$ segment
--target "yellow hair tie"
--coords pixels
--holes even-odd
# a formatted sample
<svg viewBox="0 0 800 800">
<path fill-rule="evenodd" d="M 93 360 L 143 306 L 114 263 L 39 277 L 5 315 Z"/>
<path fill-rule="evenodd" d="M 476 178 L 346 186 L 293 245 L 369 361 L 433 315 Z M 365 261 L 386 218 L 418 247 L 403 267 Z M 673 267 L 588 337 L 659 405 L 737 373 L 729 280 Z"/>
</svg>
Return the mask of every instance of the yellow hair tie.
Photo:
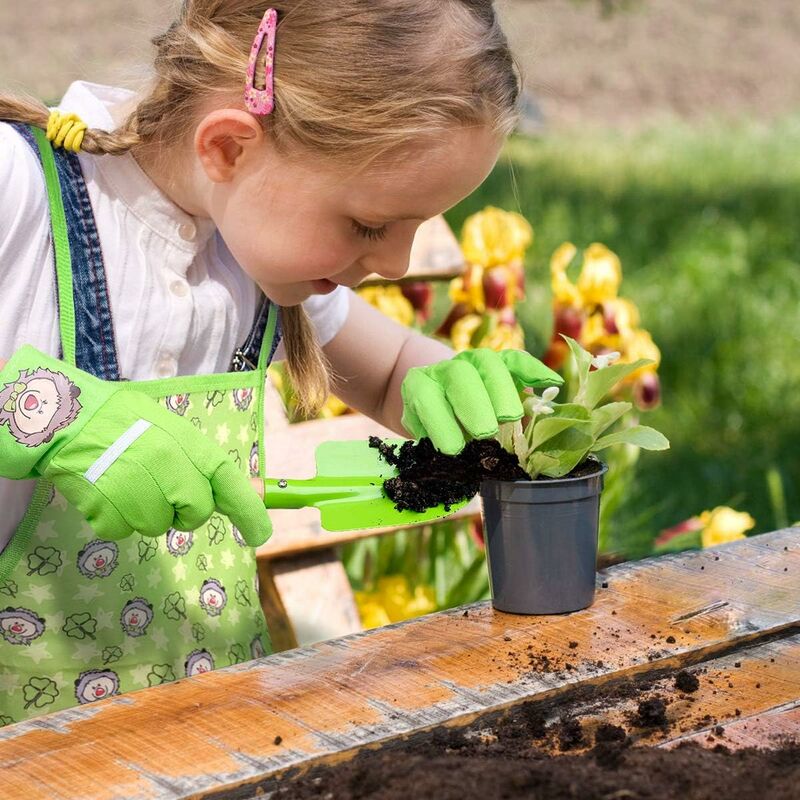
<svg viewBox="0 0 800 800">
<path fill-rule="evenodd" d="M 88 127 L 76 114 L 72 113 L 63 114 L 55 109 L 50 114 L 46 131 L 46 137 L 57 148 L 62 148 L 76 153 L 80 151 L 85 133 Z"/>
</svg>

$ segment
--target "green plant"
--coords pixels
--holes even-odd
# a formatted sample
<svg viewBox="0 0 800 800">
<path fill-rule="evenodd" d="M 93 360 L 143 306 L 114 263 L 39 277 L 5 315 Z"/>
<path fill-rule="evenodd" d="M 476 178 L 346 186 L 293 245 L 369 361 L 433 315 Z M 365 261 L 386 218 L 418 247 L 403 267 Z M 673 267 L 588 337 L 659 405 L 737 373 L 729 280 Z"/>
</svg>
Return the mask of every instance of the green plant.
<svg viewBox="0 0 800 800">
<path fill-rule="evenodd" d="M 498 438 L 505 449 L 516 454 L 522 466 L 533 479 L 543 476 L 557 478 L 567 475 L 590 455 L 616 445 L 627 445 L 648 450 L 668 450 L 669 442 L 661 433 L 650 427 L 640 425 L 626 426 L 622 424 L 612 432 L 607 432 L 617 423 L 622 423 L 625 416 L 634 407 L 628 402 L 611 402 L 599 405 L 621 380 L 652 362 L 643 359 L 627 364 L 614 364 L 617 353 L 593 356 L 572 338 L 563 336 L 570 349 L 574 372 L 577 377 L 577 391 L 571 401 L 563 403 L 554 402 L 561 389 L 554 387 L 544 390 L 542 396 L 533 395 L 525 401 L 524 408 L 529 420 L 525 427 L 521 422 L 505 423 Z"/>
</svg>

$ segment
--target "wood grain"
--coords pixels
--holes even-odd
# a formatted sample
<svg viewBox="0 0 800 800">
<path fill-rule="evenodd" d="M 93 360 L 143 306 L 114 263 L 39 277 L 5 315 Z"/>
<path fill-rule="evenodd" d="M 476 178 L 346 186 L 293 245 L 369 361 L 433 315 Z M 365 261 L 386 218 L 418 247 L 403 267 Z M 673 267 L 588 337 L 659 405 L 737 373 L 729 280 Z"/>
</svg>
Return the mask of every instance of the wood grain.
<svg viewBox="0 0 800 800">
<path fill-rule="evenodd" d="M 0 767 L 3 777 L 3 797 L 12 800 L 207 798 L 239 787 L 244 793 L 266 788 L 287 769 L 344 757 L 358 749 L 444 723 L 462 724 L 527 700 L 566 697 L 577 689 L 703 661 L 796 628 L 800 619 L 800 529 L 789 529 L 711 550 L 622 565 L 607 570 L 595 604 L 584 612 L 558 617 L 521 617 L 494 612 L 489 604 L 479 604 L 290 652 L 23 723 L 0 730 Z"/>
</svg>

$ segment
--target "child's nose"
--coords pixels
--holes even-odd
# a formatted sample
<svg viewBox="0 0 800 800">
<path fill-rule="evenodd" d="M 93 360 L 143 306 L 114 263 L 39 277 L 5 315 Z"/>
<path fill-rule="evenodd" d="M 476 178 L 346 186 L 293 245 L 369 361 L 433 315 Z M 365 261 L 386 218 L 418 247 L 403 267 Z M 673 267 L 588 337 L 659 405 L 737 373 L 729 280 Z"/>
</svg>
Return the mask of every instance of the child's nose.
<svg viewBox="0 0 800 800">
<path fill-rule="evenodd" d="M 411 246 L 406 247 L 383 248 L 382 252 L 372 257 L 368 263 L 371 272 L 375 272 L 388 280 L 397 280 L 403 277 L 408 271 L 410 264 L 410 258 Z"/>
</svg>

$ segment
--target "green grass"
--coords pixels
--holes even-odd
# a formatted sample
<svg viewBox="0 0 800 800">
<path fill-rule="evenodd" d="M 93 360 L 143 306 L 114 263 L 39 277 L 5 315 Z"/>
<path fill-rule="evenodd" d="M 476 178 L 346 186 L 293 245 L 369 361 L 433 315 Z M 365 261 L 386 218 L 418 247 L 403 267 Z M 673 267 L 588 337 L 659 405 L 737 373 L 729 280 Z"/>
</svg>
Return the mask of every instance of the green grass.
<svg viewBox="0 0 800 800">
<path fill-rule="evenodd" d="M 612 134 L 553 134 L 541 140 L 514 139 L 485 186 L 447 215 L 456 232 L 467 216 L 489 204 L 521 212 L 533 224 L 537 236 L 528 261 L 529 296 L 520 314 L 531 352 L 541 353 L 551 330 L 548 260 L 555 247 L 567 239 L 582 247 L 600 240 L 622 258 L 624 274 L 622 294 L 640 305 L 643 323 L 662 350 L 663 406 L 645 420 L 665 433 L 673 444 L 669 453 L 642 454 L 636 476 L 616 514 L 611 544 L 634 556 L 645 554 L 658 530 L 717 504 L 730 504 L 755 516 L 759 533 L 800 518 L 800 157 L 800 117 L 769 125 L 710 126 L 700 129 L 677 125 L 630 137 Z"/>
</svg>

